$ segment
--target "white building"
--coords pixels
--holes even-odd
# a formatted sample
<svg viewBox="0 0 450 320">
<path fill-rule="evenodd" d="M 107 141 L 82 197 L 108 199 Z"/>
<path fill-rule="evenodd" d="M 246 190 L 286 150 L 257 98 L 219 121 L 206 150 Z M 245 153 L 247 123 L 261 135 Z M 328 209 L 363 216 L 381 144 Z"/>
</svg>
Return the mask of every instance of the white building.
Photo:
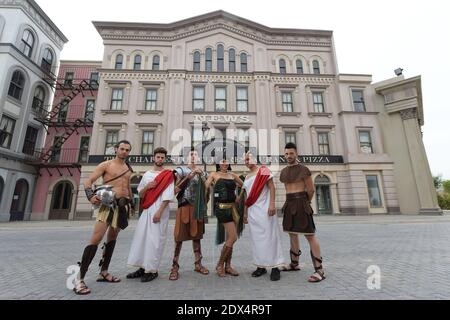
<svg viewBox="0 0 450 320">
<path fill-rule="evenodd" d="M 313 205 L 315 212 L 341 214 L 398 213 L 408 214 L 440 213 L 420 130 L 424 120 L 420 77 L 405 80 L 402 76 L 379 83 L 373 83 L 370 75 L 340 74 L 338 68 L 332 31 L 270 28 L 222 11 L 218 11 L 168 24 L 93 22 L 103 39 L 105 45 L 93 132 L 90 148 L 91 164 L 82 167 L 82 180 L 86 178 L 115 142 L 125 138 L 133 142 L 131 161 L 137 171 L 134 183 L 148 168 L 149 156 L 157 145 L 170 149 L 175 145 L 170 136 L 180 128 L 188 129 L 192 134 L 193 146 L 202 141 L 202 126 L 215 129 L 209 131 L 209 138 L 228 129 L 236 129 L 235 136 L 226 136 L 247 146 L 261 143 L 252 130 L 276 130 L 265 139 L 270 142 L 268 153 L 274 156 L 282 156 L 285 142 L 296 142 L 303 161 L 311 169 L 316 186 L 316 195 Z M 91 208 L 84 196 L 84 191 L 78 194 L 78 210 L 89 215 Z M 279 209 L 284 201 L 284 189 L 277 178 L 277 205 Z M 235 165 L 232 170 L 239 172 L 247 171 L 243 165 Z M 208 166 L 209 171 L 215 170 L 215 166 Z M 277 141 L 270 141 L 275 136 Z"/>
<path fill-rule="evenodd" d="M 27 158 L 33 155 L 36 148 L 42 145 L 45 131 L 41 124 L 35 120 L 37 113 L 50 105 L 53 95 L 51 86 L 43 78 L 50 71 L 55 73 L 62 47 L 68 40 L 36 3 L 32 0 L 0 0 L 0 149 L 0 221 L 19 220 L 29 220 L 37 172 L 35 168 L 25 163 Z"/>
</svg>

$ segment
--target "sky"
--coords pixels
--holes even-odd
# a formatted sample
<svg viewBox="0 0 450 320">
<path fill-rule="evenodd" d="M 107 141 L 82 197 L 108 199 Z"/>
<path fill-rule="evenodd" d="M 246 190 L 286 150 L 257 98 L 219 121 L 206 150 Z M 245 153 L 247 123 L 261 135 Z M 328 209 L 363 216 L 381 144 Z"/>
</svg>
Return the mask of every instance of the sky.
<svg viewBox="0 0 450 320">
<path fill-rule="evenodd" d="M 143 22 L 154 23 L 170 23 L 217 10 L 222 10 L 264 25 L 275 28 L 287 28 L 333 30 L 339 73 L 371 74 L 375 83 L 395 76 L 394 69 L 402 67 L 405 78 L 421 75 L 425 125 L 422 127 L 423 139 L 431 169 L 433 175 L 442 175 L 444 179 L 450 179 L 450 97 L 449 93 L 450 57 L 450 2 L 446 0 L 379 0 L 375 1 L 359 0 L 279 0 L 275 1 L 261 0 L 207 0 L 171 0 L 159 1 L 137 0 L 77 0 L 76 2 L 64 0 L 35 0 L 69 40 L 61 54 L 61 60 L 102 60 L 103 54 L 102 40 L 91 21 Z"/>
</svg>

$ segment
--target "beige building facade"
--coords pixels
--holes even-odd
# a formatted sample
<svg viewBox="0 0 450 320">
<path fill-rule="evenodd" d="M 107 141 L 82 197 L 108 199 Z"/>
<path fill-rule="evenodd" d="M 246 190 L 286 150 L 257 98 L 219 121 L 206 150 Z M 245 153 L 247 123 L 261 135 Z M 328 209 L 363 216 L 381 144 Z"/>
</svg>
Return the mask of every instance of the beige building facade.
<svg viewBox="0 0 450 320">
<path fill-rule="evenodd" d="M 99 161 L 107 159 L 115 142 L 125 138 L 132 142 L 131 162 L 135 170 L 134 186 L 149 167 L 153 148 L 165 146 L 173 156 L 178 154 L 180 147 L 186 148 L 225 134 L 227 139 L 247 148 L 256 147 L 259 155 L 271 155 L 271 164 L 284 167 L 283 155 L 285 142 L 296 142 L 302 161 L 311 169 L 316 186 L 316 194 L 312 205 L 316 213 L 331 214 L 423 214 L 440 213 L 421 134 L 421 127 L 424 121 L 420 78 L 405 79 L 401 76 L 379 83 L 372 83 L 371 75 L 339 74 L 332 31 L 270 28 L 222 11 L 218 11 L 168 24 L 93 22 L 105 45 L 90 150 L 90 163 L 82 167 L 81 179 L 86 179 Z M 82 189 L 78 196 L 78 213 L 89 216 L 91 209 Z M 281 209 L 284 199 L 284 190 L 276 173 L 277 207 Z M 243 173 L 247 169 L 241 164 L 235 164 L 232 171 Z M 207 164 L 208 171 L 214 171 L 216 166 Z M 184 129 L 189 135 L 180 141 Z"/>
</svg>

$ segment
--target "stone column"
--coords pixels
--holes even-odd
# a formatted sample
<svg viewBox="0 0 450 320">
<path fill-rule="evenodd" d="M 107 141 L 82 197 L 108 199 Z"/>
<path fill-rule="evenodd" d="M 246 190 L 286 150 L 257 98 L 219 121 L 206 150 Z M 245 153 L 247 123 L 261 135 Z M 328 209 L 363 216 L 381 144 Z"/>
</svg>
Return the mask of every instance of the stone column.
<svg viewBox="0 0 450 320">
<path fill-rule="evenodd" d="M 420 205 L 420 214 L 441 214 L 442 212 L 438 205 L 436 192 L 433 184 L 431 171 L 430 171 L 418 121 L 416 108 L 411 108 L 400 111 L 400 113 L 406 138 L 411 161 L 412 172 L 411 172 L 415 179 L 418 193 L 418 198 Z"/>
</svg>

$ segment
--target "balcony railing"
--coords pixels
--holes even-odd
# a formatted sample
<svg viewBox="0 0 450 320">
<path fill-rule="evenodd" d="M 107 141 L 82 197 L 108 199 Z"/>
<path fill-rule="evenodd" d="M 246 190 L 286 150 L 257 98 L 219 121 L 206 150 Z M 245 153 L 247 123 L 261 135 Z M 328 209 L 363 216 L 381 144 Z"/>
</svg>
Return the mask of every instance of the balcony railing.
<svg viewBox="0 0 450 320">
<path fill-rule="evenodd" d="M 89 153 L 87 148 L 85 149 L 76 149 L 64 148 L 53 150 L 51 151 L 51 155 L 48 161 L 41 160 L 42 156 L 46 154 L 51 148 L 44 148 L 42 149 L 36 149 L 33 155 L 29 156 L 29 160 L 36 162 L 40 162 L 47 165 L 72 165 L 76 164 L 85 163 L 88 161 L 88 157 Z"/>
</svg>

